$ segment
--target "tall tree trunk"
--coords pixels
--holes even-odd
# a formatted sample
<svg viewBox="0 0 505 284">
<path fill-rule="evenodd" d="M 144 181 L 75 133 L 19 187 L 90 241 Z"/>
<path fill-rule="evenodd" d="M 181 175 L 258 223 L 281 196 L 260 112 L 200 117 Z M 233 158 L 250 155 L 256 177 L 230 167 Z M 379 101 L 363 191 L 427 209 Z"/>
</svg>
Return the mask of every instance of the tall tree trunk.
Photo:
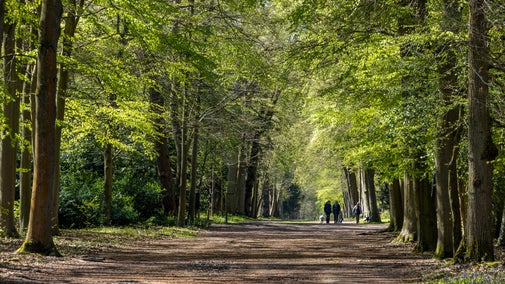
<svg viewBox="0 0 505 284">
<path fill-rule="evenodd" d="M 186 195 L 187 181 L 187 174 L 188 140 L 187 136 L 188 130 L 187 122 L 188 112 L 186 104 L 187 95 L 187 91 L 186 87 L 182 86 L 180 92 L 177 89 L 177 84 L 172 82 L 172 97 L 170 106 L 171 110 L 170 111 L 172 124 L 172 128 L 177 155 L 176 180 L 178 195 L 177 225 L 182 227 L 185 226 L 186 220 L 186 203 L 187 199 Z M 179 97 L 179 93 L 182 95 Z"/>
<path fill-rule="evenodd" d="M 405 178 L 404 218 L 402 230 L 398 239 L 405 241 L 421 240 L 424 238 L 418 230 L 418 222 L 416 214 L 420 208 L 415 208 L 422 203 L 416 198 L 420 197 L 415 190 L 417 177 L 415 173 L 419 171 L 416 167 L 420 165 L 418 160 L 421 155 L 417 155 L 409 158 L 416 160 L 411 171 L 413 176 L 406 174 Z M 413 33 L 416 27 L 424 26 L 427 15 L 426 0 L 400 0 L 400 6 L 407 8 L 411 12 L 403 14 L 399 19 L 398 23 L 399 35 L 405 36 Z M 402 79 L 403 90 L 404 96 L 406 100 L 413 100 L 412 96 L 418 90 L 412 91 L 412 87 L 415 79 L 410 75 L 405 75 Z M 406 60 L 412 60 L 416 58 L 416 52 L 422 53 L 422 48 L 414 48 L 411 43 L 406 43 L 401 46 L 400 54 Z M 409 145 L 411 149 L 415 149 L 421 146 L 417 144 Z"/>
<path fill-rule="evenodd" d="M 247 168 L 247 176 L 245 190 L 245 212 L 246 216 L 250 217 L 254 217 L 253 214 L 253 192 L 257 182 L 258 175 L 257 175 L 259 163 L 259 158 L 261 149 L 259 142 L 259 133 L 256 133 L 254 138 L 253 138 L 249 160 L 249 164 Z"/>
<path fill-rule="evenodd" d="M 181 227 L 186 225 L 186 220 L 187 192 L 186 194 L 187 186 L 187 175 L 186 177 L 188 161 L 187 158 L 189 151 L 189 144 L 187 140 L 187 134 L 188 128 L 185 121 L 183 121 L 182 126 L 182 139 L 181 150 L 182 150 L 180 163 L 180 167 L 181 171 L 179 183 L 179 203 L 178 214 L 177 225 Z"/>
<path fill-rule="evenodd" d="M 84 0 L 79 0 L 78 4 L 76 0 L 69 0 L 68 12 L 65 18 L 65 24 L 63 36 L 63 44 L 62 55 L 65 57 L 70 57 L 73 49 L 73 41 L 76 29 L 79 19 L 79 14 L 77 10 L 82 8 L 84 4 Z M 59 204 L 60 180 L 60 162 L 61 140 L 61 136 L 62 130 L 61 123 L 56 123 L 56 146 L 55 144 L 56 153 L 55 172 L 53 202 L 53 207 L 52 226 L 53 234 L 58 234 L 59 230 L 58 212 Z M 68 69 L 64 63 L 60 63 L 58 75 L 58 80 L 56 100 L 57 115 L 56 120 L 60 122 L 64 122 L 65 101 L 67 94 L 69 75 Z"/>
<path fill-rule="evenodd" d="M 20 104 L 20 99 L 17 93 L 19 80 L 17 72 L 16 45 L 16 40 L 15 36 L 16 24 L 6 24 L 3 39 L 3 51 L 4 81 L 6 88 L 6 92 L 3 92 L 3 117 L 5 121 L 5 129 L 0 135 L 0 219 L 0 233 L 5 237 L 17 237 L 18 233 L 16 229 L 14 215 L 14 204 L 16 187 L 17 149 L 17 141 L 16 137 L 19 130 Z"/>
<path fill-rule="evenodd" d="M 159 183 L 161 188 L 163 212 L 165 216 L 173 215 L 174 217 L 177 208 L 175 194 L 175 188 L 172 167 L 171 169 L 170 156 L 168 146 L 168 135 L 166 130 L 165 121 L 163 117 L 164 103 L 164 99 L 162 95 L 158 90 L 152 88 L 149 90 L 150 96 L 151 108 L 152 112 L 156 114 L 155 122 L 156 132 L 160 135 L 154 142 L 154 147 L 157 153 L 157 171 Z"/>
<path fill-rule="evenodd" d="M 34 169 L 33 190 L 30 217 L 26 238 L 18 252 L 29 252 L 47 255 L 59 255 L 52 238 L 51 224 L 54 177 L 54 171 L 56 158 L 55 143 L 56 99 L 57 67 L 56 62 L 57 48 L 60 31 L 61 14 L 63 10 L 61 0 L 43 0 L 39 25 L 39 39 L 37 76 L 38 80 L 35 104 L 36 108 L 34 150 Z"/>
<path fill-rule="evenodd" d="M 361 168 L 359 170 L 359 186 L 360 198 L 361 208 L 364 217 L 369 217 L 370 215 L 370 207 L 369 191 L 366 182 L 366 173 L 365 169 Z"/>
<path fill-rule="evenodd" d="M 33 123 L 32 116 L 33 111 L 30 110 L 27 106 L 33 109 L 34 105 L 31 103 L 35 101 L 34 94 L 36 90 L 36 64 L 31 64 L 27 66 L 27 76 L 29 81 L 24 83 L 22 103 L 25 107 L 22 112 L 22 123 L 23 121 L 22 132 L 23 146 L 21 150 L 21 157 L 20 166 L 21 170 L 20 175 L 20 230 L 24 231 L 28 228 L 30 209 L 30 204 L 32 193 L 31 182 L 32 184 L 32 174 L 33 168 L 32 164 L 33 158 L 33 144 L 32 127 Z"/>
<path fill-rule="evenodd" d="M 345 204 L 344 208 L 345 212 L 345 216 L 348 217 L 352 216 L 352 209 L 355 204 L 359 201 L 359 193 L 357 183 L 356 175 L 354 171 L 353 171 L 348 167 L 344 167 L 344 172 L 346 177 L 347 185 L 347 189 L 349 197 L 349 203 Z"/>
<path fill-rule="evenodd" d="M 435 155 L 436 181 L 437 219 L 438 226 L 437 247 L 435 251 L 435 257 L 440 258 L 452 257 L 454 252 L 454 242 L 459 240 L 454 238 L 457 228 L 454 224 L 462 220 L 453 218 L 459 216 L 459 203 L 458 196 L 453 193 L 457 193 L 456 156 L 456 149 L 458 142 L 458 124 L 460 117 L 461 108 L 459 104 L 453 102 L 458 102 L 462 94 L 460 91 L 456 67 L 457 69 L 456 45 L 451 39 L 443 41 L 438 51 L 439 99 L 442 111 L 438 119 Z M 440 24 L 441 31 L 457 33 L 461 21 L 460 2 L 456 0 L 445 0 L 443 3 L 443 18 Z M 452 176 L 456 174 L 456 179 Z"/>
<path fill-rule="evenodd" d="M 196 209 L 197 199 L 196 201 L 197 196 L 196 192 L 197 188 L 197 183 L 198 151 L 198 140 L 199 138 L 198 133 L 199 129 L 198 122 L 195 122 L 193 133 L 192 145 L 191 158 L 191 176 L 190 185 L 189 208 L 189 220 L 191 224 L 195 224 Z"/>
<path fill-rule="evenodd" d="M 0 1 L 0 44 L 3 43 L 3 37 L 4 29 L 5 23 L 4 25 L 5 13 L 5 0 L 1 0 L 3 1 Z M 0 48 L 0 55 L 4 54 L 3 53 L 3 50 L 2 52 Z"/>
<path fill-rule="evenodd" d="M 415 251 L 420 252 L 432 252 L 436 250 L 437 236 L 437 232 L 435 200 L 435 196 L 431 180 L 426 177 L 416 177 L 414 184 L 414 191 L 416 195 L 416 224 L 417 242 Z"/>
<path fill-rule="evenodd" d="M 404 198 L 403 200 L 404 216 L 402 229 L 398 237 L 398 240 L 404 242 L 414 242 L 417 238 L 417 219 L 416 221 L 415 198 L 414 184 L 413 180 L 409 174 L 405 173 L 404 180 Z"/>
<path fill-rule="evenodd" d="M 113 181 L 113 163 L 112 146 L 110 143 L 106 143 L 104 150 L 104 224 L 110 225 L 112 220 L 112 203 Z"/>
<path fill-rule="evenodd" d="M 375 174 L 375 170 L 371 169 L 366 169 L 365 172 L 365 182 L 367 186 L 367 190 L 369 193 L 370 215 L 370 221 L 373 222 L 381 222 L 380 214 L 378 209 L 377 202 L 375 184 L 375 179 L 374 181 Z"/>
<path fill-rule="evenodd" d="M 261 212 L 262 217 L 266 218 L 270 217 L 270 200 L 271 184 L 268 175 L 265 179 L 264 184 L 262 190 L 262 208 Z"/>
<path fill-rule="evenodd" d="M 246 181 L 248 166 L 248 152 L 247 154 L 248 144 L 246 136 L 247 135 L 243 135 L 241 144 L 239 149 L 238 164 L 236 175 L 236 186 L 235 191 L 236 193 L 235 198 L 232 202 L 236 203 L 235 208 L 236 206 L 235 214 L 246 215 L 246 185 L 247 185 Z"/>
<path fill-rule="evenodd" d="M 236 161 L 232 161 L 227 167 L 227 172 L 226 195 L 225 200 L 226 204 L 225 209 L 227 213 L 236 213 L 238 210 L 237 201 L 236 203 L 237 195 L 237 173 L 238 169 Z M 238 153 L 235 153 L 234 157 L 238 159 Z"/>
<path fill-rule="evenodd" d="M 468 120 L 468 160 L 469 164 L 468 197 L 468 208 L 467 223 L 465 229 L 466 250 L 465 257 L 470 261 L 494 260 L 493 238 L 492 207 L 491 195 L 493 186 L 492 180 L 493 170 L 491 162 L 497 156 L 497 150 L 492 140 L 491 133 L 491 122 L 488 101 L 489 67 L 489 58 L 487 42 L 488 23 L 485 15 L 486 5 L 484 0 L 470 0 L 468 61 L 469 65 Z"/>
<path fill-rule="evenodd" d="M 401 187 L 399 179 L 394 179 L 392 184 L 389 189 L 390 205 L 390 222 L 389 231 L 398 232 L 402 229 L 403 221 L 403 206 L 401 194 Z"/>
<path fill-rule="evenodd" d="M 505 247 L 505 200 L 503 201 L 504 205 L 502 210 L 501 223 L 499 235 L 497 242 L 497 246 Z"/>
<path fill-rule="evenodd" d="M 462 240 L 463 234 L 462 229 L 461 204 L 460 200 L 461 196 L 459 192 L 459 178 L 457 166 L 457 159 L 454 157 L 449 166 L 449 186 L 451 205 L 453 232 L 453 256 L 456 251 L 459 245 Z M 458 141 L 461 138 L 457 138 Z M 457 151 L 455 148 L 455 154 Z M 452 155 L 455 156 L 456 154 Z"/>
</svg>

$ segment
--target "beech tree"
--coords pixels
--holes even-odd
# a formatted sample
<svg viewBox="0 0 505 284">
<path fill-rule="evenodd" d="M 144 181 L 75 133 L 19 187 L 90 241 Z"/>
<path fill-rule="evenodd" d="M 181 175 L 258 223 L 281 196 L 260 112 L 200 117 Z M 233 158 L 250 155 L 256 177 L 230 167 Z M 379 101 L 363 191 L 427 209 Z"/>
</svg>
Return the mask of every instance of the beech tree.
<svg viewBox="0 0 505 284">
<path fill-rule="evenodd" d="M 39 27 L 39 43 L 37 61 L 37 87 L 35 103 L 34 162 L 33 193 L 31 205 L 30 219 L 25 240 L 17 252 L 22 253 L 28 252 L 48 255 L 59 255 L 53 241 L 51 227 L 54 178 L 54 171 L 56 159 L 55 139 L 57 76 L 57 70 L 56 59 L 58 42 L 60 34 L 60 25 L 63 9 L 61 0 L 42 0 Z"/>
<path fill-rule="evenodd" d="M 435 152 L 437 219 L 438 228 L 437 245 L 434 255 L 439 258 L 453 257 L 462 236 L 461 219 L 459 198 L 457 165 L 458 157 L 458 146 L 462 130 L 460 125 L 463 108 L 461 104 L 462 90 L 458 65 L 458 47 L 457 40 L 461 29 L 460 24 L 462 19 L 460 1 L 443 1 L 443 13 L 440 25 L 441 32 L 452 36 L 441 36 L 440 45 L 435 52 L 438 64 L 439 82 L 439 97 L 441 108 L 437 124 L 437 132 Z"/>
<path fill-rule="evenodd" d="M 469 14 L 468 65 L 468 80 L 469 84 L 468 103 L 468 212 L 465 230 L 465 259 L 474 261 L 489 260 L 494 260 L 493 235 L 493 223 L 490 217 L 492 210 L 491 194 L 493 189 L 492 176 L 493 167 L 491 163 L 497 155 L 497 149 L 493 142 L 491 134 L 491 122 L 488 97 L 489 67 L 488 32 L 488 24 L 485 13 L 485 1 L 479 0 L 470 0 L 469 5 Z"/>
<path fill-rule="evenodd" d="M 18 59 L 16 55 L 16 34 L 17 20 L 14 11 L 7 9 L 7 17 L 2 17 L 9 22 L 3 24 L 3 41 L 2 45 L 4 86 L 2 90 L 2 126 L 0 129 L 0 187 L 0 227 L 2 235 L 8 237 L 14 237 L 18 235 L 14 219 L 14 207 L 16 180 L 16 167 L 17 161 L 16 157 L 18 146 L 17 135 L 19 131 L 20 105 L 20 97 L 18 91 L 19 78 L 18 77 Z"/>
</svg>

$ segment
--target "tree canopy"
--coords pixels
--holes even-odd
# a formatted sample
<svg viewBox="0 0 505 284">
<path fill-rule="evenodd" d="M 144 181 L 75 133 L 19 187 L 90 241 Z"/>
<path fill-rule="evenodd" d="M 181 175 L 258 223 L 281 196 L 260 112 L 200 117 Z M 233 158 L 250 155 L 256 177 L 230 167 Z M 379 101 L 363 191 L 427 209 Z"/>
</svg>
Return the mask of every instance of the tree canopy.
<svg viewBox="0 0 505 284">
<path fill-rule="evenodd" d="M 373 217 L 396 204 L 391 194 L 374 188 L 388 189 L 397 183 L 423 201 L 423 180 L 437 185 L 437 201 L 415 202 L 418 236 L 426 234 L 418 217 L 438 205 L 436 221 L 448 228 L 461 213 L 465 229 L 480 220 L 472 217 L 478 203 L 489 205 L 490 226 L 499 229 L 504 205 L 501 178 L 504 167 L 503 146 L 503 48 L 504 23 L 501 3 L 477 1 L 404 1 L 248 0 L 101 1 L 69 0 L 62 2 L 61 26 L 57 16 L 52 23 L 63 28 L 55 49 L 59 71 L 57 97 L 58 116 L 54 123 L 56 167 L 52 226 L 75 227 L 152 222 L 177 225 L 196 224 L 200 213 L 313 219 L 318 217 L 326 200 L 339 200 L 348 218 L 354 203 L 366 200 L 365 211 Z M 1 126 L 2 154 L 1 158 L 2 228 L 7 235 L 15 235 L 14 214 L 15 172 L 4 170 L 17 164 L 17 158 L 7 153 L 25 151 L 33 143 L 32 158 L 37 161 L 37 143 L 23 129 L 39 135 L 41 107 L 41 71 L 33 72 L 36 61 L 40 69 L 44 29 L 57 28 L 44 20 L 48 11 L 39 11 L 36 2 L 2 1 L 3 66 Z M 452 230 L 438 234 L 437 256 L 454 256 L 460 240 Z M 474 177 L 474 158 L 485 150 L 490 174 Z M 471 143 L 473 131 L 484 125 L 489 139 L 484 150 Z M 482 235 L 466 239 L 467 258 L 477 259 L 486 253 L 471 250 Z M 476 179 L 489 185 L 489 198 L 482 200 L 473 187 Z M 486 107 L 477 116 L 471 103 L 475 94 L 486 99 Z M 18 171 L 20 177 L 32 171 L 26 160 Z M 479 78 L 485 81 L 481 88 L 471 89 Z M 44 0 L 41 5 L 59 5 L 57 0 Z M 486 46 L 486 52 L 475 48 L 472 44 Z M 387 203 L 376 209 L 377 198 Z M 20 195 L 32 194 L 26 185 Z M 31 116 L 21 116 L 22 110 L 32 112 Z M 417 246 L 422 247 L 427 239 L 421 238 Z M 439 242 L 449 234 L 452 241 Z"/>
</svg>

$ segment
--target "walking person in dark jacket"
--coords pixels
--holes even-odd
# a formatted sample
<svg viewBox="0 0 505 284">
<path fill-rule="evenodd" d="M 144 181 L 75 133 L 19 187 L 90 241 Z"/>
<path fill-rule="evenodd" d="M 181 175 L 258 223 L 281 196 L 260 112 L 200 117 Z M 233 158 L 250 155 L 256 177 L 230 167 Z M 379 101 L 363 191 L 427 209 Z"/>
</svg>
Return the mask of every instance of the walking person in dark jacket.
<svg viewBox="0 0 505 284">
<path fill-rule="evenodd" d="M 356 224 L 360 223 L 359 222 L 359 219 L 360 215 L 362 212 L 361 207 L 359 202 L 353 207 L 353 211 L 352 212 L 356 219 Z"/>
<path fill-rule="evenodd" d="M 333 209 L 334 221 L 335 225 L 337 223 L 341 223 L 340 215 L 341 211 L 341 208 L 339 203 L 337 202 L 339 201 L 335 201 L 334 205 L 333 203 Z"/>
<path fill-rule="evenodd" d="M 328 224 L 330 220 L 330 217 L 332 210 L 331 202 L 329 200 L 325 203 L 324 207 L 324 211 L 326 215 L 326 223 Z"/>
</svg>

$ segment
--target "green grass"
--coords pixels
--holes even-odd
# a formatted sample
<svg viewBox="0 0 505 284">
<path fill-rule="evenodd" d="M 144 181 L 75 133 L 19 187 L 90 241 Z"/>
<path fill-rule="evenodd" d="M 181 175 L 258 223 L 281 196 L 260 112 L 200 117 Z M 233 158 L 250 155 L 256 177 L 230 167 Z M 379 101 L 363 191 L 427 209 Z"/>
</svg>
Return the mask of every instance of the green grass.
<svg viewBox="0 0 505 284">
<path fill-rule="evenodd" d="M 127 227 L 102 227 L 85 229 L 77 230 L 72 230 L 78 232 L 80 231 L 84 233 L 88 232 L 92 233 L 108 235 L 112 235 L 132 238 L 147 237 L 172 236 L 170 237 L 191 237 L 197 234 L 198 230 L 193 228 L 169 227 L 161 226 L 145 227 L 129 226 Z"/>
<path fill-rule="evenodd" d="M 227 221 L 225 216 L 217 215 L 211 217 L 211 223 L 221 224 L 229 223 L 233 224 L 236 223 L 241 223 L 253 221 L 257 220 L 258 219 L 250 218 L 243 216 L 228 214 L 228 216 Z"/>
</svg>

